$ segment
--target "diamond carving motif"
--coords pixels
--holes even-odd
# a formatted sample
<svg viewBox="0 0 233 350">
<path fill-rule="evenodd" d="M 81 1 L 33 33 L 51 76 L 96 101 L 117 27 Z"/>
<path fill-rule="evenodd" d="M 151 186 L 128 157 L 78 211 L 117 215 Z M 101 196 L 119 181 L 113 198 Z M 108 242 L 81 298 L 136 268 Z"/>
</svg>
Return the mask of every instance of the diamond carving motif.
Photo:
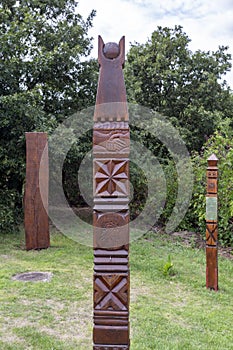
<svg viewBox="0 0 233 350">
<path fill-rule="evenodd" d="M 95 309 L 108 310 L 127 310 L 127 292 L 128 288 L 127 279 L 125 276 L 115 275 L 105 275 L 101 276 L 96 276 L 94 286 L 94 301 Z"/>
</svg>

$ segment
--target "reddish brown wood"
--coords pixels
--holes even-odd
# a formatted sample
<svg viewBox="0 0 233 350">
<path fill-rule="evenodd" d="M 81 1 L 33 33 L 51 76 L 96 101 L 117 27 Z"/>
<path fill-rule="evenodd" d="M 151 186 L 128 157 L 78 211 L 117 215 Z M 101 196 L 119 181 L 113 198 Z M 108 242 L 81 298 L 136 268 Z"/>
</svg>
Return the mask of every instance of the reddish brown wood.
<svg viewBox="0 0 233 350">
<path fill-rule="evenodd" d="M 47 137 L 47 133 L 37 132 L 28 132 L 26 135 L 26 178 L 24 202 L 24 219 L 26 248 L 26 250 L 48 248 L 50 244 L 49 231 L 48 208 L 48 158 Z"/>
<path fill-rule="evenodd" d="M 125 37 L 121 38 L 119 45 L 115 43 L 109 43 L 105 44 L 99 35 L 98 52 L 98 58 L 100 69 L 95 111 L 94 116 L 94 121 L 128 121 L 128 114 L 125 84 L 124 83 L 123 70 L 122 70 L 125 58 Z M 110 56 L 113 58 L 108 58 Z"/>
<path fill-rule="evenodd" d="M 94 230 L 94 309 L 93 350 L 124 350 L 129 349 L 129 262 L 128 256 L 129 248 L 129 212 L 128 208 L 129 198 L 129 146 L 130 142 L 126 96 L 122 67 L 124 63 L 124 36 L 120 41 L 119 46 L 115 43 L 109 43 L 105 45 L 101 37 L 99 37 L 99 57 L 100 71 L 94 118 L 93 143 L 93 151 L 94 159 L 93 164 L 94 210 L 93 214 Z"/>
<path fill-rule="evenodd" d="M 112 197 L 114 196 L 119 197 L 123 197 L 127 196 L 128 192 L 129 163 L 128 159 L 99 159 L 94 161 L 95 186 L 94 188 L 95 194 L 94 192 L 95 197 Z"/>
<path fill-rule="evenodd" d="M 114 250 L 123 248 L 128 250 L 129 234 L 129 228 L 128 224 L 129 220 L 129 216 L 128 209 L 120 212 L 108 212 L 104 213 L 96 210 L 94 213 L 93 223 L 94 221 L 94 248 L 111 249 L 111 252 L 116 251 Z M 102 206 L 102 210 L 108 209 Z M 111 260 L 109 260 L 109 264 L 112 265 Z M 113 203 L 112 207 L 115 205 Z"/>
<path fill-rule="evenodd" d="M 208 246 L 207 244 L 206 249 L 206 257 L 207 261 L 206 276 L 206 287 L 210 289 L 212 289 L 216 291 L 218 290 L 218 255 L 217 250 L 215 246 Z"/>
<path fill-rule="evenodd" d="M 218 169 L 217 164 L 219 159 L 213 154 L 208 158 L 207 179 L 207 194 L 206 203 L 207 207 L 206 214 L 206 287 L 213 290 L 217 291 L 218 289 L 218 234 L 217 211 L 217 191 Z"/>
<path fill-rule="evenodd" d="M 123 158 L 129 154 L 129 129 L 127 123 L 118 122 L 116 123 L 112 122 L 107 123 L 95 123 L 95 129 L 93 133 L 93 147 L 95 155 L 99 157 L 105 156 L 105 157 L 114 153 L 114 158 Z"/>
</svg>

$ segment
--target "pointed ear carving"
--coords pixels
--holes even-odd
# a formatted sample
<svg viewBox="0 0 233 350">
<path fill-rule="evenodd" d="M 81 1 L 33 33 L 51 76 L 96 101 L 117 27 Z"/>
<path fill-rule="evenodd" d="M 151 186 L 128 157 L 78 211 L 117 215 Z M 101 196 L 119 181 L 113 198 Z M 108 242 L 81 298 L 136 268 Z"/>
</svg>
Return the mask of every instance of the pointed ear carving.
<svg viewBox="0 0 233 350">
<path fill-rule="evenodd" d="M 104 50 L 105 44 L 101 36 L 99 34 L 98 39 L 98 61 L 101 67 L 106 60 L 108 61 L 109 60 L 104 53 Z M 122 37 L 119 42 L 119 57 L 118 55 L 115 59 L 114 57 L 115 64 L 117 60 L 120 65 L 121 63 L 122 68 L 124 67 L 125 57 L 125 36 L 122 36 Z"/>
<path fill-rule="evenodd" d="M 122 65 L 124 68 L 125 58 L 125 36 L 122 36 L 122 37 L 119 42 L 120 54 Z"/>
<path fill-rule="evenodd" d="M 99 64 L 101 64 L 101 61 L 103 57 L 103 54 L 104 42 L 101 36 L 99 34 L 98 39 L 98 56 Z"/>
</svg>

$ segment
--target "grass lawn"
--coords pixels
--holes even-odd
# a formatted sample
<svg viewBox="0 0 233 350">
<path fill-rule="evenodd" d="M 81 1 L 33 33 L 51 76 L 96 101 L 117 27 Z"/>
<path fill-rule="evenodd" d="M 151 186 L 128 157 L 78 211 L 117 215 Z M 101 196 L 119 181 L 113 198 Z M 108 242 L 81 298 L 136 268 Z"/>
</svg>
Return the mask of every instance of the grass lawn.
<svg viewBox="0 0 233 350">
<path fill-rule="evenodd" d="M 130 310 L 131 328 L 131 350 L 167 349 L 176 350 L 202 349 L 221 350 L 233 349 L 233 261 L 219 256 L 219 292 L 208 291 L 205 287 L 205 254 L 203 250 L 185 246 L 180 240 L 175 240 L 156 233 L 151 233 L 131 244 L 130 255 L 131 281 L 131 306 Z M 14 235 L 0 236 L 0 350 L 27 350 L 31 349 L 52 350 L 84 350 L 92 349 L 92 269 L 93 265 L 92 249 L 74 242 L 54 230 L 51 235 L 51 247 L 47 250 L 25 252 L 24 248 L 23 235 Z M 10 280 L 13 274 L 27 271 L 44 271 L 54 273 L 51 282 L 22 282 Z M 163 270 L 170 254 L 173 265 L 173 275 L 164 276 Z"/>
</svg>

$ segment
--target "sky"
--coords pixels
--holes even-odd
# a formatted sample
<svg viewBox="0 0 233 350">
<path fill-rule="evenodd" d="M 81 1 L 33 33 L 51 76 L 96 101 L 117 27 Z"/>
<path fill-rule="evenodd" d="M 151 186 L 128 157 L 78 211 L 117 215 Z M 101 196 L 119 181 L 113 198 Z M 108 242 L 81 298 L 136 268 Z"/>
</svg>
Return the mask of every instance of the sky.
<svg viewBox="0 0 233 350">
<path fill-rule="evenodd" d="M 233 0 L 187 0 L 185 1 L 179 0 L 79 0 L 77 10 L 85 20 L 92 10 L 96 9 L 96 15 L 93 21 L 93 27 L 89 31 L 89 36 L 93 36 L 93 48 L 91 56 L 97 58 L 98 35 L 101 35 L 105 43 L 110 42 L 119 42 L 120 38 L 125 34 L 126 46 L 126 52 L 130 49 L 130 44 L 135 42 L 144 43 L 150 38 L 152 33 L 158 26 L 174 28 L 175 25 L 181 25 L 184 31 L 191 40 L 189 46 L 190 50 L 217 51 L 219 46 L 229 46 L 228 52 L 231 53 L 233 59 Z M 233 69 L 225 77 L 225 78 L 233 91 Z"/>
</svg>

